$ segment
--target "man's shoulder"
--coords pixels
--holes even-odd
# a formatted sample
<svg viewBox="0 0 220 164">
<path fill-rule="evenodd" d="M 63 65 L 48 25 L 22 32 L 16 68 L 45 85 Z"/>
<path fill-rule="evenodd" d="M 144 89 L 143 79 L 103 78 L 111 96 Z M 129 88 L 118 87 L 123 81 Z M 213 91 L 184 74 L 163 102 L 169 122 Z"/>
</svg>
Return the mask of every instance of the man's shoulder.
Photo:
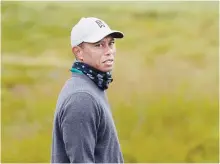
<svg viewBox="0 0 220 164">
<path fill-rule="evenodd" d="M 79 93 L 83 93 L 81 92 L 92 94 L 90 95 L 94 95 L 95 92 L 98 92 L 97 88 L 89 78 L 84 75 L 80 76 L 74 75 L 76 76 L 73 76 L 65 82 L 65 83 L 61 91 L 61 93 L 63 92 L 68 95 L 70 94 Z"/>
<path fill-rule="evenodd" d="M 72 96 L 77 95 L 74 97 L 77 97 L 81 99 L 83 102 L 83 97 L 88 96 L 89 96 L 97 101 L 99 101 L 96 99 L 98 99 L 100 95 L 99 91 L 95 85 L 90 83 L 94 83 L 89 79 L 86 79 L 86 77 L 78 76 L 73 76 L 73 77 L 67 80 L 64 85 L 59 94 L 57 104 L 58 107 L 63 104 Z"/>
</svg>

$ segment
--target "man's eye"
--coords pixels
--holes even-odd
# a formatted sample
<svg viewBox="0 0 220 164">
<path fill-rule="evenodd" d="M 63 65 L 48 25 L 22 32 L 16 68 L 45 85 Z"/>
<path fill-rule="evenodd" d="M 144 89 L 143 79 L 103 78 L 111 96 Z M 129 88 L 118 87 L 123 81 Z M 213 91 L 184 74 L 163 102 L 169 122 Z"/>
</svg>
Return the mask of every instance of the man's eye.
<svg viewBox="0 0 220 164">
<path fill-rule="evenodd" d="M 109 45 L 112 45 L 116 42 L 113 41 L 109 43 L 111 44 Z"/>
<path fill-rule="evenodd" d="M 97 44 L 94 46 L 99 47 L 103 46 L 101 45 L 103 44 Z"/>
</svg>

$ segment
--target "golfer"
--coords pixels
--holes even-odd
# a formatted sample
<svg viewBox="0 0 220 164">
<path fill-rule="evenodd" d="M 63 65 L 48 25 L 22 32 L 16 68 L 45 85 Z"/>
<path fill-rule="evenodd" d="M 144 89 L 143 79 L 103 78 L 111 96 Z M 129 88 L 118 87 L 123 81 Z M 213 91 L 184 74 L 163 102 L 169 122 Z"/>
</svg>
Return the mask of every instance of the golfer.
<svg viewBox="0 0 220 164">
<path fill-rule="evenodd" d="M 111 71 L 113 69 L 114 59 L 116 53 L 115 38 L 123 38 L 124 36 L 122 32 L 111 30 L 107 24 L 102 20 L 93 17 L 81 18 L 77 24 L 72 28 L 71 35 L 71 43 L 72 51 L 76 59 L 70 69 L 72 76 L 64 85 L 58 97 L 54 118 L 52 148 L 51 163 L 122 163 L 124 162 L 115 125 L 105 91 L 108 89 L 110 83 L 113 81 Z"/>
</svg>

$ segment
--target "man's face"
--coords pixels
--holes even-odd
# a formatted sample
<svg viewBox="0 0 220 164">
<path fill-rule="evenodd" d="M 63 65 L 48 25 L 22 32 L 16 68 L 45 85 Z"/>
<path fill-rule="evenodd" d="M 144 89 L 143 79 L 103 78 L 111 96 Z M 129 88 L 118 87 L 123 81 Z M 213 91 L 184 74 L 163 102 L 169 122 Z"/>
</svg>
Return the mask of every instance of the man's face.
<svg viewBox="0 0 220 164">
<path fill-rule="evenodd" d="M 101 71 L 106 72 L 110 71 L 113 69 L 114 59 L 116 53 L 116 49 L 114 41 L 114 39 L 112 36 L 108 36 L 96 43 L 83 43 L 81 47 L 80 46 L 81 55 L 83 59 L 83 62 Z"/>
</svg>

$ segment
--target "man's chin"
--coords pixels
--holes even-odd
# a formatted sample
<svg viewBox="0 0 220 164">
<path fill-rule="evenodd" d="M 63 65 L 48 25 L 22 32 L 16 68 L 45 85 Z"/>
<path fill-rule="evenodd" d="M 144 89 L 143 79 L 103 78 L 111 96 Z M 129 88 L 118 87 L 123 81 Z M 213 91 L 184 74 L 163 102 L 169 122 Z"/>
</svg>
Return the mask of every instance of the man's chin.
<svg viewBox="0 0 220 164">
<path fill-rule="evenodd" d="M 111 67 L 107 67 L 102 69 L 101 71 L 104 72 L 108 72 L 112 71 L 113 67 L 112 65 Z"/>
</svg>

